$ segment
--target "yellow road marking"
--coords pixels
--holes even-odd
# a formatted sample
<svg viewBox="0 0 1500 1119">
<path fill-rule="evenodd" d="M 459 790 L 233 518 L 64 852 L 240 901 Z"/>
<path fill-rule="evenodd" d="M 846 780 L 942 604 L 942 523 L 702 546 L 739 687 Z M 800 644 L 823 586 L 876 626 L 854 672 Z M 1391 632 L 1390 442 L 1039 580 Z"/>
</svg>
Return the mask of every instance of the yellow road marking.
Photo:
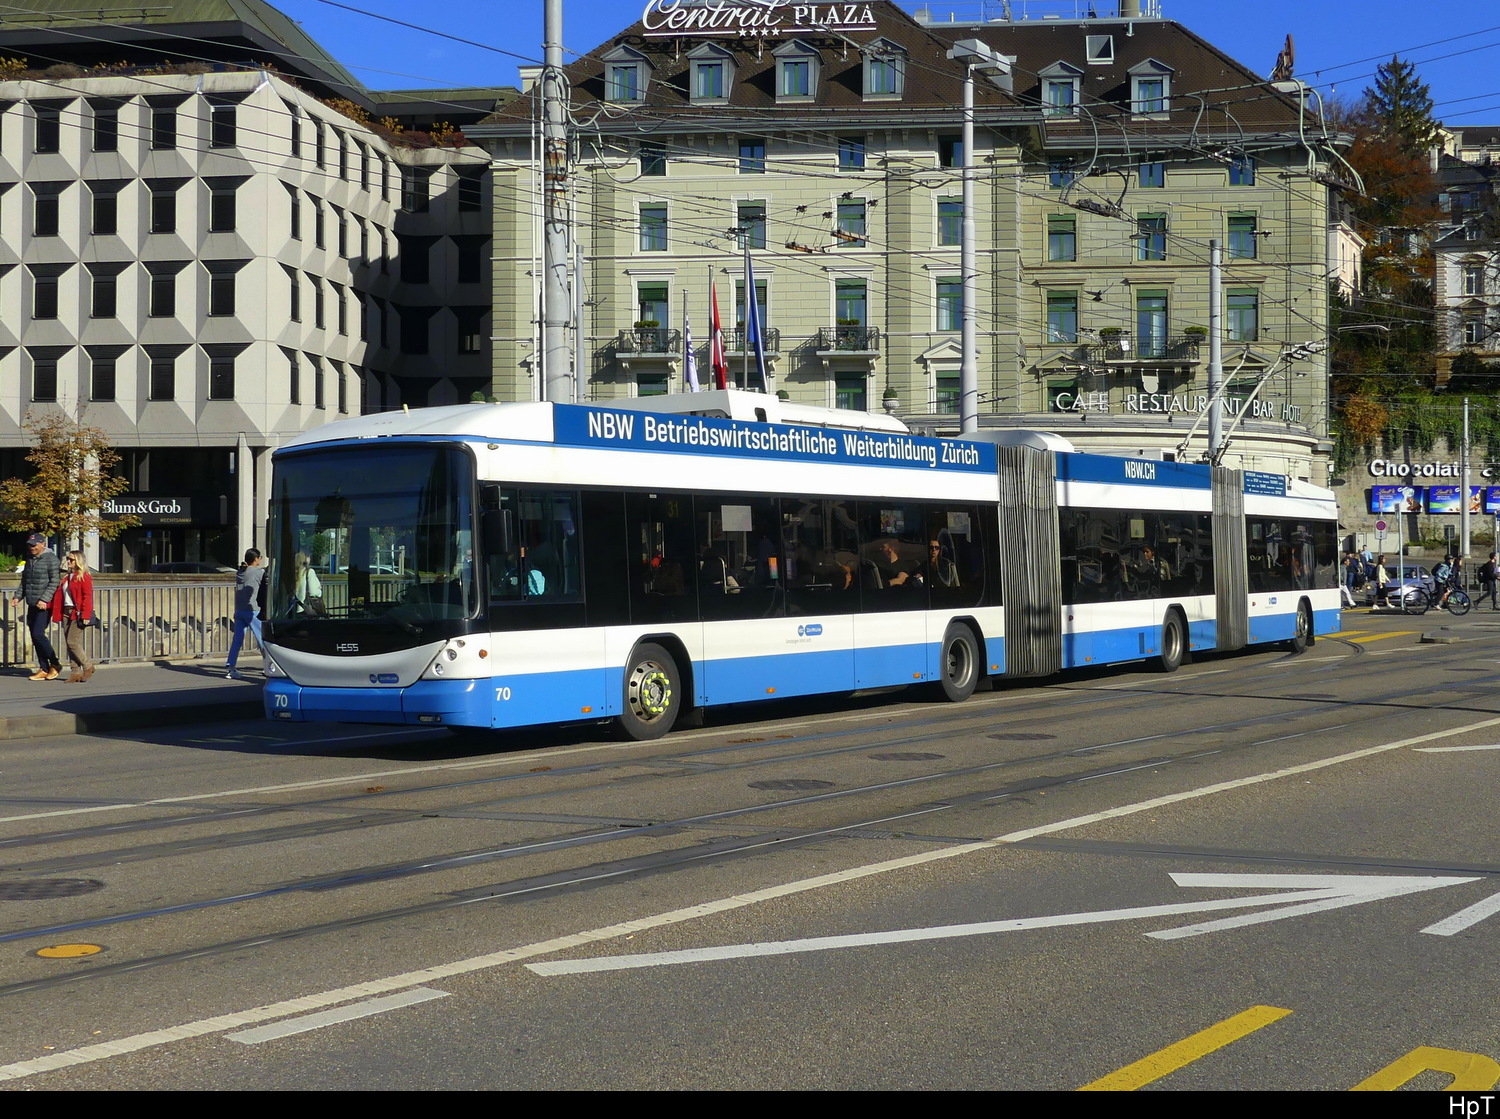
<svg viewBox="0 0 1500 1119">
<path fill-rule="evenodd" d="M 1123 1091 L 1136 1090 L 1292 1013 L 1289 1009 L 1260 1005 L 1235 1015 L 1156 1052 L 1117 1071 L 1081 1087 L 1078 1091 Z"/>
<path fill-rule="evenodd" d="M 1415 1049 L 1353 1087 L 1351 1091 L 1395 1091 L 1424 1071 L 1448 1072 L 1454 1078 L 1442 1091 L 1483 1091 L 1494 1087 L 1500 1080 L 1500 1064 L 1487 1056 L 1461 1051 L 1423 1046 Z"/>
<path fill-rule="evenodd" d="M 1376 634 L 1370 636 L 1351 638 L 1349 639 L 1354 643 L 1360 644 L 1400 636 L 1407 636 L 1414 635 L 1420 631 L 1397 631 L 1393 632 Z"/>
</svg>

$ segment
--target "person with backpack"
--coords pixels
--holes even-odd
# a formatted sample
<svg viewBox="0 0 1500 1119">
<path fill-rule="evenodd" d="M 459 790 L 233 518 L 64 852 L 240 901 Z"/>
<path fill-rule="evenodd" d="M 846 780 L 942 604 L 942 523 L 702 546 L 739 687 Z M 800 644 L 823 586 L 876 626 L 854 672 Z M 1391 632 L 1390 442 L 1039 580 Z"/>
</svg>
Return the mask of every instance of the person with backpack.
<svg viewBox="0 0 1500 1119">
<path fill-rule="evenodd" d="M 1497 576 L 1500 576 L 1500 569 L 1497 569 L 1497 553 L 1491 552 L 1485 562 L 1478 569 L 1477 576 L 1481 589 L 1481 593 L 1475 604 L 1476 609 L 1482 604 L 1486 597 L 1490 598 L 1492 611 L 1500 610 L 1500 599 L 1497 599 Z"/>
<path fill-rule="evenodd" d="M 1433 568 L 1432 573 L 1435 584 L 1435 589 L 1441 588 L 1440 596 L 1436 606 L 1440 609 L 1446 606 L 1449 595 L 1456 584 L 1456 571 L 1453 554 L 1447 554 L 1442 561 Z"/>
</svg>

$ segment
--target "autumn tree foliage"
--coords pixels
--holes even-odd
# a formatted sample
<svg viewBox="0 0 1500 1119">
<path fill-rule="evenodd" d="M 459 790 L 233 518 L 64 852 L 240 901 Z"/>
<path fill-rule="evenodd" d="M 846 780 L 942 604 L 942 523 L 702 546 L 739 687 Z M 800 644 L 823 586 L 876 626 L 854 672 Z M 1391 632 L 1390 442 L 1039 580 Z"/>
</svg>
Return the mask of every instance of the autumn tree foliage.
<svg viewBox="0 0 1500 1119">
<path fill-rule="evenodd" d="M 26 457 L 36 470 L 31 479 L 11 478 L 0 481 L 0 525 L 9 530 L 22 532 L 39 531 L 48 536 L 60 536 L 81 548 L 84 536 L 96 530 L 104 539 L 112 539 L 139 522 L 133 515 L 106 519 L 101 514 L 106 502 L 127 490 L 128 482 L 114 473 L 120 460 L 103 430 L 73 419 L 59 410 L 28 413 L 23 426 L 36 444 Z"/>
</svg>

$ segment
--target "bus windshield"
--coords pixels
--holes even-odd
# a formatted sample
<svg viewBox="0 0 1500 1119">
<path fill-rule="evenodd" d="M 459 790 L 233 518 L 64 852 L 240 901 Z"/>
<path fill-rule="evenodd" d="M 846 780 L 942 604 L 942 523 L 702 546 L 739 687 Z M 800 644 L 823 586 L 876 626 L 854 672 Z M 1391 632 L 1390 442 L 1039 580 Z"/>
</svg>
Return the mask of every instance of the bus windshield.
<svg viewBox="0 0 1500 1119">
<path fill-rule="evenodd" d="M 391 623 L 412 633 L 425 622 L 472 618 L 478 609 L 474 572 L 472 501 L 474 471 L 470 458 L 455 445 L 407 445 L 384 443 L 378 446 L 341 447 L 278 458 L 270 507 L 271 535 L 268 620 L 304 623 L 327 619 Z"/>
</svg>

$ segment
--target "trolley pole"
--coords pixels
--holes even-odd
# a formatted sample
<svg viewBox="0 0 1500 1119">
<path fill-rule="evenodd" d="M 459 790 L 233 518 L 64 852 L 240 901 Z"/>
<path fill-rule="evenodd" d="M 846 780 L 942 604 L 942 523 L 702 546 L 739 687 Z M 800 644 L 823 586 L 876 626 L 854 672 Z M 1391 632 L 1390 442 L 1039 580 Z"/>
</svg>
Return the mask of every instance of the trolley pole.
<svg viewBox="0 0 1500 1119">
<path fill-rule="evenodd" d="M 978 291 L 976 264 L 977 227 L 975 218 L 974 111 L 975 65 L 966 64 L 963 85 L 963 117 L 961 142 L 963 146 L 961 238 L 961 297 L 960 432 L 970 434 L 978 432 L 978 366 L 977 343 Z"/>
<path fill-rule="evenodd" d="M 1467 562 L 1471 545 L 1470 480 L 1470 399 L 1465 397 L 1463 403 L 1463 430 L 1460 459 L 1461 475 L 1460 502 L 1460 526 L 1459 555 L 1465 560 L 1463 569 L 1466 580 L 1468 575 Z"/>
<path fill-rule="evenodd" d="M 542 78 L 544 231 L 543 244 L 543 341 L 542 368 L 548 402 L 569 403 L 575 399 L 568 334 L 572 319 L 569 286 L 571 261 L 568 204 L 569 173 L 566 130 L 567 84 L 562 68 L 562 0 L 544 0 L 544 66 Z"/>
<path fill-rule="evenodd" d="M 1207 372 L 1209 400 L 1208 462 L 1214 461 L 1222 442 L 1223 412 L 1222 325 L 1222 275 L 1221 244 L 1218 239 L 1210 239 L 1208 339 L 1209 343 L 1209 355 Z"/>
</svg>

